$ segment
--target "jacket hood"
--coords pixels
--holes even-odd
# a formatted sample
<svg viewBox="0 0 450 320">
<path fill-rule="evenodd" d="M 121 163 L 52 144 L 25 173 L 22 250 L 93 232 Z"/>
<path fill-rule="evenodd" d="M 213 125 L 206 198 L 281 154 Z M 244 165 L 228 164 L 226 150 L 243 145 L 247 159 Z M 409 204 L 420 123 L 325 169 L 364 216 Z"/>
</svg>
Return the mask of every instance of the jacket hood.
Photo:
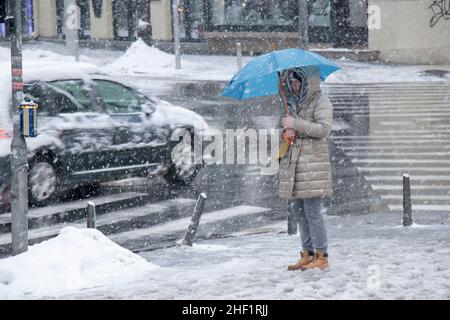
<svg viewBox="0 0 450 320">
<path fill-rule="evenodd" d="M 306 101 L 310 98 L 317 93 L 321 92 L 320 81 L 321 81 L 320 76 L 320 71 L 319 67 L 313 66 L 309 67 L 302 68 L 306 75 L 308 84 L 307 89 L 308 90 L 305 98 L 304 101 Z"/>
<path fill-rule="evenodd" d="M 289 89 L 293 98 L 299 103 L 302 104 L 310 100 L 311 97 L 316 95 L 317 93 L 321 92 L 320 81 L 321 81 L 320 76 L 320 71 L 319 67 L 313 66 L 308 67 L 298 68 L 292 69 L 295 75 L 298 75 L 297 79 L 299 79 L 302 83 L 301 92 L 297 95 L 293 94 L 289 81 L 286 81 L 287 86 Z"/>
</svg>

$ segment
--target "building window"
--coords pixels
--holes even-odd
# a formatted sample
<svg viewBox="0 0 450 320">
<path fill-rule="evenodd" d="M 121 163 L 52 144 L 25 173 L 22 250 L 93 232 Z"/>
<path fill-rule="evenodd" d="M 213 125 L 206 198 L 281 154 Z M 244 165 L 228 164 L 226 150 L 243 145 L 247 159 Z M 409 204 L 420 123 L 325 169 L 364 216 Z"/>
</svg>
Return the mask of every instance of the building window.
<svg viewBox="0 0 450 320">
<path fill-rule="evenodd" d="M 204 25 L 204 0 L 179 0 L 180 28 L 180 35 L 183 40 L 192 41 L 201 41 L 203 37 Z"/>
<path fill-rule="evenodd" d="M 31 37 L 34 30 L 33 11 L 33 1 L 31 0 L 22 0 L 22 34 L 26 37 Z"/>
<path fill-rule="evenodd" d="M 210 0 L 211 26 L 249 27 L 257 28 L 292 27 L 296 29 L 298 13 L 298 0 Z"/>
<path fill-rule="evenodd" d="M 21 17 L 22 37 L 31 38 L 34 31 L 33 6 L 33 0 L 21 0 Z M 0 38 L 4 38 L 8 36 L 8 31 L 5 24 L 1 22 L 0 27 Z M 6 9 L 8 9 L 9 3 L 5 2 Z"/>
<path fill-rule="evenodd" d="M 349 22 L 351 26 L 356 27 L 366 27 L 367 25 L 367 0 L 350 0 L 349 3 Z"/>
<path fill-rule="evenodd" d="M 113 14 L 114 38 L 120 40 L 133 40 L 137 39 L 137 32 L 138 28 L 137 23 L 138 25 L 136 10 L 136 0 L 113 0 L 112 4 Z"/>
<path fill-rule="evenodd" d="M 90 16 L 90 1 L 81 0 L 77 0 L 77 4 L 80 9 L 80 25 L 79 38 L 82 39 L 90 38 L 91 31 Z"/>
<path fill-rule="evenodd" d="M 330 27 L 331 0 L 313 0 L 315 1 L 308 0 L 309 18 L 309 26 L 316 27 Z"/>
<path fill-rule="evenodd" d="M 90 1 L 82 0 L 77 0 L 76 3 L 79 9 L 80 15 L 80 20 L 79 39 L 86 39 L 90 38 L 91 31 L 90 16 Z M 57 30 L 58 38 L 65 39 L 66 30 L 65 21 L 65 4 L 64 0 L 56 0 L 57 25 Z"/>
</svg>

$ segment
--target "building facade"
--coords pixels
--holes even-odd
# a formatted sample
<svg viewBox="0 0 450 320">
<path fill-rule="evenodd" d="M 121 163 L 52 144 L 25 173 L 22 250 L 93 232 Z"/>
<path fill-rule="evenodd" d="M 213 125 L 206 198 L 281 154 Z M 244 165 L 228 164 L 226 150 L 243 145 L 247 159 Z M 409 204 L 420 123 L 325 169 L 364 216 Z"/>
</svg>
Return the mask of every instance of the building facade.
<svg viewBox="0 0 450 320">
<path fill-rule="evenodd" d="M 450 0 L 307 0 L 308 12 L 308 31 L 310 43 L 315 47 L 368 49 L 377 53 L 382 60 L 390 62 L 444 64 L 450 62 Z M 244 53 L 262 53 L 276 48 L 297 47 L 299 42 L 298 0 L 179 0 L 178 6 L 181 39 L 184 44 L 200 45 L 204 49 L 203 53 L 234 54 L 237 42 L 241 42 Z M 172 0 L 71 0 L 77 3 L 80 13 L 80 23 L 79 36 L 82 41 L 93 43 L 106 44 L 122 43 L 126 46 L 139 37 L 160 47 L 170 48 L 173 40 L 172 27 Z M 64 9 L 66 0 L 21 0 L 23 9 L 22 21 L 24 37 L 63 40 L 65 36 L 65 22 Z M 0 23 L 0 37 L 6 37 L 5 28 Z"/>
<path fill-rule="evenodd" d="M 185 0 L 182 1 L 184 17 L 182 17 L 185 27 L 185 35 L 186 39 L 197 38 L 199 33 L 208 41 L 210 52 L 232 52 L 235 48 L 235 43 L 239 41 L 243 46 L 243 50 L 249 52 L 263 52 L 273 47 L 296 47 L 299 43 L 298 37 L 299 25 L 299 0 Z M 309 39 L 311 43 L 334 47 L 343 47 L 366 46 L 368 41 L 367 18 L 367 0 L 315 0 L 307 1 L 308 11 L 308 29 Z"/>
<path fill-rule="evenodd" d="M 379 56 L 382 60 L 387 62 L 421 64 L 450 64 L 450 0 L 370 0 L 369 15 L 369 48 L 379 51 Z"/>
</svg>

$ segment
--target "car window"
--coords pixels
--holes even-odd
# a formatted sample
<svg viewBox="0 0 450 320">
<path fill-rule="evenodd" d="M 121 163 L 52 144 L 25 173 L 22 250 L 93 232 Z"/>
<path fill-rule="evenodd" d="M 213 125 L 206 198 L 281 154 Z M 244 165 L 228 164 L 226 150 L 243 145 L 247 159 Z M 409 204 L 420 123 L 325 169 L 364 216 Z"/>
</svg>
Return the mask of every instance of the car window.
<svg viewBox="0 0 450 320">
<path fill-rule="evenodd" d="M 110 113 L 128 113 L 137 112 L 141 111 L 142 98 L 132 89 L 125 86 L 121 84 L 106 80 L 95 80 L 95 88 L 96 92 L 100 97 L 104 103 L 107 111 Z"/>
<path fill-rule="evenodd" d="M 49 84 L 45 83 L 38 83 L 26 84 L 24 87 L 24 100 L 28 102 L 32 101 L 38 104 L 38 114 L 44 116 L 54 116 L 60 113 L 70 113 L 91 111 L 89 100 L 86 100 L 87 95 L 81 91 L 82 85 L 81 81 L 74 81 L 71 83 L 68 81 L 63 81 L 59 82 L 53 82 Z"/>
<path fill-rule="evenodd" d="M 91 106 L 90 98 L 86 87 L 81 80 L 67 80 L 61 81 L 51 82 L 49 85 L 57 94 L 56 102 L 62 112 L 92 112 L 93 110 Z"/>
<path fill-rule="evenodd" d="M 53 113 L 52 106 L 53 106 L 52 99 L 54 98 L 52 93 L 45 89 L 41 86 L 37 84 L 33 83 L 34 84 L 24 84 L 24 100 L 27 102 L 34 102 L 38 104 L 38 112 L 40 115 L 47 116 L 51 115 Z"/>
</svg>

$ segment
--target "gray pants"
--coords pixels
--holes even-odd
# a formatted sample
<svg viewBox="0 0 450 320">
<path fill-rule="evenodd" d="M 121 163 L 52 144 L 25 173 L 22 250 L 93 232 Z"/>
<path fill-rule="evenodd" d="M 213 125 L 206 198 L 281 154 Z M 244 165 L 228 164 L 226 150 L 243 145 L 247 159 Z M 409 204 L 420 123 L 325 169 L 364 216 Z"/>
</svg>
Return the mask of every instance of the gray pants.
<svg viewBox="0 0 450 320">
<path fill-rule="evenodd" d="M 289 208 L 297 221 L 299 228 L 301 240 L 301 245 L 303 250 L 310 251 L 318 250 L 327 253 L 327 234 L 324 220 L 322 212 L 322 198 L 311 198 L 309 199 L 297 199 L 288 201 Z"/>
</svg>

